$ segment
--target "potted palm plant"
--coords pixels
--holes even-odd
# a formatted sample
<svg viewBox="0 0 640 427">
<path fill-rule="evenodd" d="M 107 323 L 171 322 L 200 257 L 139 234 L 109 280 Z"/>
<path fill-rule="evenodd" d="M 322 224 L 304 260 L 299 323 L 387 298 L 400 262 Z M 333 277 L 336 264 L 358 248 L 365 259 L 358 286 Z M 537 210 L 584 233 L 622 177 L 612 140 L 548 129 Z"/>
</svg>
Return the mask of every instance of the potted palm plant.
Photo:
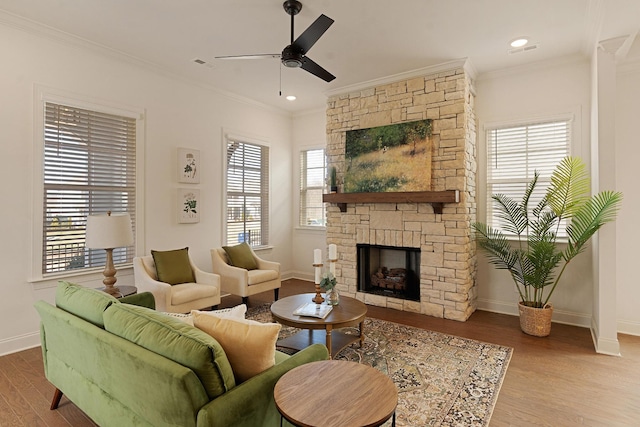
<svg viewBox="0 0 640 427">
<path fill-rule="evenodd" d="M 500 230 L 479 222 L 472 224 L 479 247 L 487 252 L 489 261 L 499 269 L 509 270 L 520 296 L 519 308 L 521 329 L 528 334 L 538 336 L 549 336 L 553 306 L 549 301 L 570 261 L 586 249 L 587 242 L 604 224 L 614 220 L 622 200 L 621 192 L 604 191 L 590 197 L 590 181 L 584 164 L 580 158 L 566 157 L 556 167 L 551 177 L 551 181 L 541 201 L 531 209 L 529 204 L 539 179 L 538 171 L 528 185 L 520 202 L 502 194 L 496 194 L 491 197 L 495 202 L 496 215 L 500 222 Z M 566 227 L 566 245 L 558 245 L 558 237 L 564 223 Z"/>
</svg>

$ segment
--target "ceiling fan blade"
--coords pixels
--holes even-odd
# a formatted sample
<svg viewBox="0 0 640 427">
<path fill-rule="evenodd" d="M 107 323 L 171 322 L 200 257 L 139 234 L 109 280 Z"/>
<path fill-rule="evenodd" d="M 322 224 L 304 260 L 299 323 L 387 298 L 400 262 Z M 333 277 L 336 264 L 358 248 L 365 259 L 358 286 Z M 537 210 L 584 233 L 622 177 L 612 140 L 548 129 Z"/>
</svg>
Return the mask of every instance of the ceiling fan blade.
<svg viewBox="0 0 640 427">
<path fill-rule="evenodd" d="M 215 59 L 255 59 L 276 58 L 280 58 L 281 54 L 253 54 L 251 55 L 242 55 L 220 56 L 216 56 Z"/>
<path fill-rule="evenodd" d="M 329 82 L 335 79 L 335 76 L 334 76 L 322 67 L 309 58 L 307 57 L 302 57 L 302 63 L 301 68 L 328 82 Z"/>
<path fill-rule="evenodd" d="M 334 22 L 334 20 L 322 14 L 293 42 L 292 46 L 304 54 L 306 54 L 317 41 Z"/>
</svg>

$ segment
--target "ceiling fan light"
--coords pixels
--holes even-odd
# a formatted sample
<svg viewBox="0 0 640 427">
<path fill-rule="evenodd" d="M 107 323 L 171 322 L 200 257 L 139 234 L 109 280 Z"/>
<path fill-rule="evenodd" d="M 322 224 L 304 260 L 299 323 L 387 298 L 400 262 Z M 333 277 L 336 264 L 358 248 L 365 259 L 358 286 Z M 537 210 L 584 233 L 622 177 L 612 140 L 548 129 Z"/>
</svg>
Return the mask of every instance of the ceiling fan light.
<svg viewBox="0 0 640 427">
<path fill-rule="evenodd" d="M 299 60 L 295 58 L 285 58 L 287 59 L 283 59 L 282 62 L 286 67 L 293 68 L 299 68 L 302 66 L 302 62 Z"/>
<path fill-rule="evenodd" d="M 286 99 L 289 101 L 293 101 L 297 99 L 296 96 L 292 95 L 288 95 L 287 97 L 286 95 Z"/>
</svg>

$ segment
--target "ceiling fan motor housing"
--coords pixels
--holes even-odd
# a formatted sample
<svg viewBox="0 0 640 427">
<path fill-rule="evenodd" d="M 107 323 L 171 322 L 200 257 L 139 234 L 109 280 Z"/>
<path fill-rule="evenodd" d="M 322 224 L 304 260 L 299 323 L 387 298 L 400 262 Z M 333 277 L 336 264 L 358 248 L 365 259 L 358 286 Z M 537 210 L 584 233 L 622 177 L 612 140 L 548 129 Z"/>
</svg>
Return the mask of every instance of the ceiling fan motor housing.
<svg viewBox="0 0 640 427">
<path fill-rule="evenodd" d="M 298 68 L 302 66 L 302 59 L 303 55 L 301 52 L 297 51 L 290 45 L 285 47 L 281 55 L 281 60 L 283 65 L 290 68 Z"/>
</svg>

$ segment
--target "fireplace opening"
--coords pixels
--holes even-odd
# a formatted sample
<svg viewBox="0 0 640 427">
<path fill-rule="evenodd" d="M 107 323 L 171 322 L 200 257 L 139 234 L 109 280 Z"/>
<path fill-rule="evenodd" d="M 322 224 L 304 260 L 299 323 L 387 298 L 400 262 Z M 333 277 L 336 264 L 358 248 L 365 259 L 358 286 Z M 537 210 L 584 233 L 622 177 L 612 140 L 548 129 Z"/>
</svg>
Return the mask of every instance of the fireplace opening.
<svg viewBox="0 0 640 427">
<path fill-rule="evenodd" d="M 397 247 L 362 244 L 357 244 L 357 256 L 358 290 L 362 292 L 416 301 L 420 300 L 419 284 L 420 270 L 420 248 L 413 248 Z"/>
</svg>

